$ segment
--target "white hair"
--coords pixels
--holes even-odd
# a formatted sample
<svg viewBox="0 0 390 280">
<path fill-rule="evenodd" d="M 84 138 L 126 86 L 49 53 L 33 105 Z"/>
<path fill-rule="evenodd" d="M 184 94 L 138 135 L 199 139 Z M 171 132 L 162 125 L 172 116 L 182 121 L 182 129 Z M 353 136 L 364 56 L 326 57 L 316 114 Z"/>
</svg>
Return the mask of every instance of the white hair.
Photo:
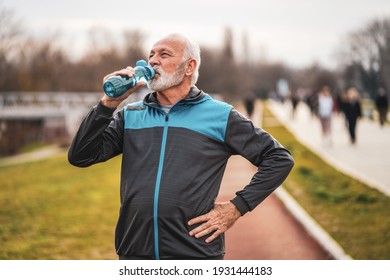
<svg viewBox="0 0 390 280">
<path fill-rule="evenodd" d="M 195 85 L 198 79 L 199 75 L 199 68 L 201 63 L 200 50 L 199 45 L 194 41 L 190 39 L 186 36 L 184 34 L 178 33 L 173 33 L 169 35 L 165 38 L 177 38 L 183 40 L 185 43 L 185 47 L 182 60 L 183 63 L 187 61 L 189 59 L 194 59 L 196 62 L 196 67 L 192 76 L 191 81 L 191 86 Z"/>
</svg>

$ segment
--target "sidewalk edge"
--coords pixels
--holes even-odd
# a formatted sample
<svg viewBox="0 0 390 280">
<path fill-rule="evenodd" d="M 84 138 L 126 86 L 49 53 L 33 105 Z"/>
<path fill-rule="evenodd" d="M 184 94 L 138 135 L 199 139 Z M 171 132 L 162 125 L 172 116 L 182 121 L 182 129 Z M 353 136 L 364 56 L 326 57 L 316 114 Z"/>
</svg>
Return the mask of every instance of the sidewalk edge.
<svg viewBox="0 0 390 280">
<path fill-rule="evenodd" d="M 322 227 L 306 212 L 286 190 L 281 186 L 275 192 L 276 195 L 286 208 L 294 217 L 317 242 L 337 260 L 352 260 L 352 257 L 345 253 L 343 249 Z"/>
</svg>

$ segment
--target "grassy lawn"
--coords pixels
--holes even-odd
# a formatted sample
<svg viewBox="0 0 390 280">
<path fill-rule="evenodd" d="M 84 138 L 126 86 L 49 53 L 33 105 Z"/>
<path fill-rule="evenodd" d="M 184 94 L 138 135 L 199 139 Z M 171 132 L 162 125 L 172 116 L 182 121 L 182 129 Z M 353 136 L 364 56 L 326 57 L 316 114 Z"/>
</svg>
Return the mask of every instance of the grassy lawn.
<svg viewBox="0 0 390 280">
<path fill-rule="evenodd" d="M 67 162 L 66 154 L 41 161 L 0 168 L 0 241 L 1 245 L 0 259 L 116 259 L 114 244 L 114 231 L 119 208 L 119 186 L 120 158 L 85 169 L 74 168 Z"/>
<path fill-rule="evenodd" d="M 306 210 L 344 249 L 353 259 L 390 259 L 390 198 L 354 179 L 337 171 L 298 142 L 292 134 L 277 121 L 267 108 L 264 112 L 264 119 L 263 128 L 272 134 L 287 148 L 291 151 L 295 160 L 295 166 L 292 172 L 284 184 L 286 189 Z"/>
</svg>

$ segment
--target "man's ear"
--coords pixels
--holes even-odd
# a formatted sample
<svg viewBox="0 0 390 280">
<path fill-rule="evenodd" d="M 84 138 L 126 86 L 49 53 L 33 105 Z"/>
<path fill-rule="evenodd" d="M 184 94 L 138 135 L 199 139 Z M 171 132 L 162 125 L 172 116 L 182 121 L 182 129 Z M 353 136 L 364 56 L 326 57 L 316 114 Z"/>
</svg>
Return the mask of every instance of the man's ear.
<svg viewBox="0 0 390 280">
<path fill-rule="evenodd" d="M 196 60 L 194 59 L 190 59 L 187 63 L 187 65 L 185 73 L 187 76 L 191 76 L 194 72 L 196 68 L 197 64 Z"/>
</svg>

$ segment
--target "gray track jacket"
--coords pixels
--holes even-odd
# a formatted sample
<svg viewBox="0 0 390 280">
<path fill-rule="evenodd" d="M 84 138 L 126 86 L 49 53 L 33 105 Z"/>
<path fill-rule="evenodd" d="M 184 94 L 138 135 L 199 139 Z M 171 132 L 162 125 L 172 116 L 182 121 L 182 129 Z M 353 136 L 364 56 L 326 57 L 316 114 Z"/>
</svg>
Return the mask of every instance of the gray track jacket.
<svg viewBox="0 0 390 280">
<path fill-rule="evenodd" d="M 254 126 L 252 122 L 244 117 L 228 104 L 213 99 L 193 86 L 188 97 L 175 104 L 167 115 L 159 106 L 154 92 L 147 95 L 143 101 L 128 105 L 113 117 L 114 110 L 99 104 L 90 111 L 81 125 L 69 150 L 68 157 L 70 163 L 76 166 L 85 167 L 99 162 L 103 162 L 122 153 L 122 161 L 120 195 L 120 213 L 115 236 L 115 244 L 118 255 L 125 258 L 156 259 L 210 259 L 223 257 L 225 250 L 223 234 L 209 244 L 205 243 L 204 238 L 196 239 L 187 233 L 197 225 L 190 227 L 186 223 L 191 219 L 208 212 L 213 208 L 228 159 L 231 155 L 240 154 L 259 168 L 247 186 L 237 186 L 238 191 L 232 201 L 242 214 L 252 210 L 279 186 L 286 178 L 293 166 L 293 160 L 289 152 L 271 136 L 263 130 Z"/>
</svg>

